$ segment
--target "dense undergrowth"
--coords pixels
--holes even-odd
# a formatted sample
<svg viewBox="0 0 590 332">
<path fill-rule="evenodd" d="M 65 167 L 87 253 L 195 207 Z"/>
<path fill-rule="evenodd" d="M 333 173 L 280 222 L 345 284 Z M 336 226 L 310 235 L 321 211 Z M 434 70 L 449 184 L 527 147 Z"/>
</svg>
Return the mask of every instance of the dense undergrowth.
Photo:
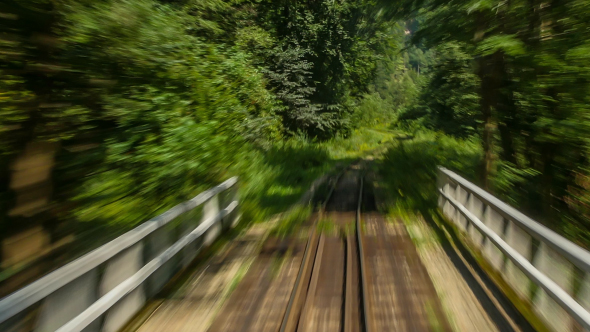
<svg viewBox="0 0 590 332">
<path fill-rule="evenodd" d="M 278 143 L 267 149 L 250 149 L 240 152 L 236 159 L 236 163 L 229 166 L 227 173 L 239 176 L 241 222 L 246 224 L 266 221 L 276 215 L 287 211 L 297 203 L 315 179 L 333 170 L 338 166 L 343 167 L 373 151 L 387 146 L 395 140 L 396 132 L 384 130 L 378 131 L 366 128 L 355 129 L 348 137 L 336 137 L 328 141 L 314 142 L 304 138 L 286 140 Z M 143 201 L 140 209 L 132 205 L 125 205 L 115 201 L 117 210 L 109 210 L 110 206 L 102 206 L 96 217 L 102 218 L 91 222 L 87 222 L 78 227 L 81 249 L 94 247 L 146 220 L 151 218 L 183 201 L 183 197 L 150 206 Z M 285 224 L 277 229 L 278 235 L 290 232 L 301 219 L 304 213 L 297 209 L 280 221 Z M 211 187 L 204 184 L 193 188 L 191 195 L 195 195 Z M 115 213 L 119 214 L 117 219 L 111 219 L 111 222 L 100 222 L 106 216 L 110 216 Z M 289 217 L 294 213 L 293 218 Z"/>
<path fill-rule="evenodd" d="M 252 153 L 240 161 L 251 166 L 238 168 L 247 170 L 242 177 L 244 201 L 243 207 L 247 220 L 258 221 L 263 221 L 272 215 L 286 210 L 301 198 L 314 180 L 323 174 L 330 171 L 337 165 L 344 166 L 374 150 L 391 143 L 396 136 L 394 132 L 385 131 L 380 132 L 364 128 L 356 129 L 348 138 L 338 137 L 331 140 L 317 143 L 309 142 L 305 140 L 290 140 L 274 147 L 266 153 Z"/>
<path fill-rule="evenodd" d="M 346 164 L 379 147 L 389 146 L 379 166 L 396 212 L 428 212 L 436 208 L 436 165 L 449 167 L 528 214 L 580 243 L 590 243 L 590 186 L 588 146 L 588 39 L 588 4 L 573 0 L 542 6 L 534 1 L 418 1 L 344 0 L 340 1 L 162 0 L 6 0 L 0 8 L 0 64 L 0 241 L 40 226 L 53 244 L 74 235 L 88 249 L 235 175 L 239 176 L 245 222 L 263 221 L 293 205 L 317 177 L 339 164 Z"/>
<path fill-rule="evenodd" d="M 463 176 L 471 180 L 476 177 L 477 168 L 481 160 L 482 154 L 478 142 L 474 140 L 453 138 L 441 133 L 424 131 L 409 139 L 396 141 L 392 147 L 385 153 L 377 165 L 390 206 L 391 213 L 402 215 L 416 213 L 430 213 L 437 208 L 437 167 L 440 165 L 456 171 Z"/>
<path fill-rule="evenodd" d="M 379 15 L 372 1 L 321 1 L 317 3 L 264 1 L 186 0 L 175 1 L 155 0 L 89 1 L 55 0 L 10 0 L 0 3 L 0 34 L 11 37 L 0 38 L 0 240 L 40 226 L 53 243 L 74 235 L 96 243 L 132 227 L 230 177 L 240 175 L 246 215 L 261 219 L 290 205 L 313 179 L 338 162 L 345 162 L 375 147 L 385 135 L 363 129 L 363 123 L 355 122 L 358 105 L 375 74 L 376 64 L 384 50 L 397 47 L 385 33 L 399 25 L 389 17 Z M 32 167 L 29 159 L 42 161 Z"/>
<path fill-rule="evenodd" d="M 483 158 L 483 152 L 480 141 L 473 137 L 464 139 L 451 136 L 444 133 L 427 130 L 419 130 L 410 135 L 405 139 L 396 139 L 376 163 L 376 169 L 379 173 L 381 181 L 380 186 L 384 195 L 386 212 L 393 217 L 398 217 L 410 222 L 414 218 L 418 216 L 431 220 L 445 220 L 438 209 L 437 172 L 437 166 L 443 166 L 457 173 L 482 188 L 481 165 Z M 527 185 L 527 174 L 516 174 L 511 170 L 500 170 L 492 175 L 489 179 L 493 194 L 524 213 L 535 218 L 539 212 L 531 209 L 527 203 L 530 197 L 519 197 L 518 192 L 512 189 L 516 186 Z M 559 233 L 585 247 L 590 247 L 590 241 L 587 233 L 582 230 L 574 223 L 561 223 L 541 217 L 535 219 Z"/>
<path fill-rule="evenodd" d="M 477 166 L 476 183 L 535 219 L 575 241 L 588 245 L 590 241 L 590 197 L 589 112 L 590 62 L 587 55 L 590 48 L 589 18 L 590 4 L 586 1 L 571 0 L 549 1 L 421 1 L 409 0 L 399 2 L 403 12 L 412 17 L 406 24 L 412 45 L 422 51 L 424 56 L 419 64 L 422 75 L 413 82 L 417 88 L 412 101 L 398 111 L 396 119 L 413 129 L 439 131 L 455 138 L 477 140 L 482 151 L 482 160 Z"/>
</svg>

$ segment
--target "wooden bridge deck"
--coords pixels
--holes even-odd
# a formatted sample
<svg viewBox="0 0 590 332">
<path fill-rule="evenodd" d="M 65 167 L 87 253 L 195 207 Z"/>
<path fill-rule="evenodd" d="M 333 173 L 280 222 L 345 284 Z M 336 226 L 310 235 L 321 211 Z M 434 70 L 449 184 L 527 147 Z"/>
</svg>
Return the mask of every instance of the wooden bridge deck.
<svg viewBox="0 0 590 332">
<path fill-rule="evenodd" d="M 439 262 L 422 262 L 423 251 L 417 250 L 404 224 L 400 221 L 393 222 L 384 215 L 375 211 L 374 193 L 360 197 L 356 193 L 359 187 L 358 172 L 345 173 L 336 188 L 321 223 L 331 223 L 328 231 L 321 230 L 325 235 L 317 238 L 319 242 L 309 262 L 309 280 L 301 285 L 297 282 L 298 274 L 303 265 L 306 237 L 294 237 L 282 242 L 269 238 L 264 246 L 256 245 L 256 235 L 239 240 L 229 250 L 186 281 L 184 286 L 168 298 L 164 299 L 156 311 L 135 330 L 143 332 L 169 331 L 188 332 L 256 332 L 261 331 L 278 332 L 289 313 L 288 306 L 296 285 L 304 287 L 301 310 L 296 312 L 296 324 L 287 332 L 304 331 L 367 331 L 466 331 L 474 328 L 480 332 L 511 331 L 529 331 L 499 318 L 498 310 L 490 309 L 491 302 L 482 300 L 481 286 L 474 285 L 472 280 L 464 281 L 465 271 L 454 261 L 439 256 Z M 371 200 L 362 206 L 374 206 L 361 215 L 362 252 L 357 247 L 357 240 L 351 240 L 350 230 L 354 223 L 358 199 Z M 246 273 L 244 260 L 253 261 Z M 441 276 L 453 276 L 454 279 L 441 280 Z M 310 235 L 315 226 L 307 229 Z M 364 260 L 364 265 L 358 263 L 359 259 Z M 361 274 L 365 279 L 361 286 Z M 351 310 L 351 303 L 357 309 Z"/>
</svg>

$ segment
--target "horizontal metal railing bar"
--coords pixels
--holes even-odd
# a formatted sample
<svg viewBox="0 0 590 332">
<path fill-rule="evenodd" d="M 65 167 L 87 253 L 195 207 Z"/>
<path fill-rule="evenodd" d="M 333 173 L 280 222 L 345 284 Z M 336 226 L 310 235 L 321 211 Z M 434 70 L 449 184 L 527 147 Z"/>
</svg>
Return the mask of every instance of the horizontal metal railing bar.
<svg viewBox="0 0 590 332">
<path fill-rule="evenodd" d="M 148 263 L 137 272 L 114 288 L 95 302 L 84 311 L 57 330 L 56 332 L 80 332 L 105 313 L 115 304 L 138 287 L 171 258 L 192 242 L 204 234 L 217 222 L 233 211 L 238 205 L 238 201 L 233 201 L 228 207 L 220 211 L 217 215 L 206 220 L 198 226 L 190 233 L 183 237 L 155 258 Z"/>
<path fill-rule="evenodd" d="M 83 256 L 50 273 L 25 287 L 5 297 L 0 300 L 0 323 L 5 321 L 48 296 L 65 285 L 102 264 L 119 253 L 137 243 L 153 232 L 171 221 L 180 215 L 193 209 L 202 204 L 217 194 L 230 188 L 237 183 L 237 177 L 233 177 L 219 185 L 196 196 L 192 199 L 176 206 L 158 216 L 147 221 L 135 228 Z"/>
<path fill-rule="evenodd" d="M 544 243 L 545 243 L 558 252 L 575 265 L 586 272 L 590 272 L 590 252 L 573 243 L 562 236 L 530 218 L 507 204 L 453 172 L 443 167 L 438 168 L 451 180 L 475 195 L 485 203 L 491 206 L 504 217 L 515 222 L 518 225 L 523 228 L 532 236 Z"/>
<path fill-rule="evenodd" d="M 549 296 L 553 299 L 586 329 L 590 329 L 590 313 L 583 308 L 579 303 L 551 279 L 537 269 L 524 257 L 509 245 L 498 235 L 490 229 L 480 220 L 462 205 L 439 188 L 440 194 L 457 209 L 485 236 L 490 240 L 524 273 L 539 286 L 545 290 Z"/>
</svg>

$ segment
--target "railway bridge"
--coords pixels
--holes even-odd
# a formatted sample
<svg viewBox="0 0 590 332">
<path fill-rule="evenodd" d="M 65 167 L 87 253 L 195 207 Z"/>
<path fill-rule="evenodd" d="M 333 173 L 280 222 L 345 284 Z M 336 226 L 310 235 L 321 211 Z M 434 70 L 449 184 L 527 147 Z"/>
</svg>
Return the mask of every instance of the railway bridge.
<svg viewBox="0 0 590 332">
<path fill-rule="evenodd" d="M 76 332 L 81 331 L 187 331 L 351 332 L 401 331 L 590 331 L 590 253 L 540 224 L 450 170 L 439 167 L 437 190 L 440 221 L 421 217 L 394 218 L 386 212 L 387 197 L 376 174 L 362 160 L 339 172 L 318 179 L 305 197 L 303 206 L 313 206 L 311 216 L 301 221 L 296 220 L 240 225 L 239 179 L 234 177 L 153 219 L 0 300 L 0 331 Z"/>
</svg>

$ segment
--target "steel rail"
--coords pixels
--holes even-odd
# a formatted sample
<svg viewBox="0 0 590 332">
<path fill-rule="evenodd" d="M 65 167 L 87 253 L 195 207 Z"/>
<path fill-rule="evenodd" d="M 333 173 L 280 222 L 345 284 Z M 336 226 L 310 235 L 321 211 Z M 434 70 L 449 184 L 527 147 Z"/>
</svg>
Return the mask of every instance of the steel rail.
<svg viewBox="0 0 590 332">
<path fill-rule="evenodd" d="M 362 320 L 364 323 L 365 328 L 365 332 L 373 332 L 374 328 L 372 325 L 372 321 L 369 319 L 368 306 L 367 290 L 368 290 L 367 280 L 364 257 L 364 253 L 362 236 L 361 221 L 361 204 L 363 195 L 364 179 L 365 178 L 361 177 L 361 181 L 359 193 L 359 200 L 357 208 L 356 219 L 356 225 L 357 243 L 359 251 L 359 263 L 361 283 L 361 288 L 362 313 L 363 315 Z"/>
<path fill-rule="evenodd" d="M 304 280 L 304 275 L 309 274 L 309 279 L 311 276 L 311 272 L 319 244 L 319 240 L 320 236 L 317 233 L 316 225 L 327 204 L 331 198 L 337 184 L 344 173 L 342 170 L 337 176 L 320 208 L 318 217 L 314 220 L 312 234 L 308 239 L 304 252 L 302 263 L 295 281 L 292 293 L 291 293 L 287 307 L 285 311 L 279 332 L 293 332 L 296 330 L 299 316 L 295 317 L 293 312 L 297 303 L 303 295 L 301 292 L 303 291 L 303 283 L 309 284 Z"/>
</svg>

